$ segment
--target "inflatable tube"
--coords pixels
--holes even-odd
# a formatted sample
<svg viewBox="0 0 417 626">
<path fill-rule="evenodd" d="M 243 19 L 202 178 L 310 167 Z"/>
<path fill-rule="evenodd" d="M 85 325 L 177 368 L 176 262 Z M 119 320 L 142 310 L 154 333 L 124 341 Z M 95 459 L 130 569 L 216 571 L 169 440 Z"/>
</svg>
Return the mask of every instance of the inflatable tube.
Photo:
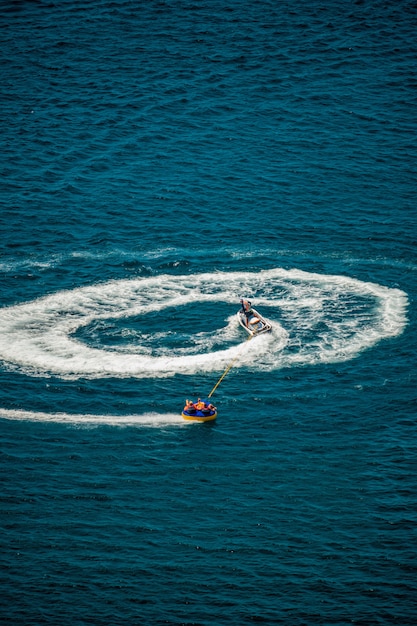
<svg viewBox="0 0 417 626">
<path fill-rule="evenodd" d="M 182 416 L 185 420 L 192 421 L 203 422 L 216 420 L 217 416 L 217 410 L 205 411 L 200 411 L 198 410 L 193 412 L 184 410 L 183 409 Z"/>
</svg>

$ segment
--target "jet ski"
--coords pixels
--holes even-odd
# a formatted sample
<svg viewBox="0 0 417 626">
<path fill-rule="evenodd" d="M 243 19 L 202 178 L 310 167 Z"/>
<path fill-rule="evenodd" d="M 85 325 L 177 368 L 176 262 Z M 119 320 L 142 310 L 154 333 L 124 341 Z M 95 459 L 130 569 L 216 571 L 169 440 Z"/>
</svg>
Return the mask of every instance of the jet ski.
<svg viewBox="0 0 417 626">
<path fill-rule="evenodd" d="M 256 336 L 271 331 L 272 327 L 270 323 L 256 310 L 251 305 L 250 301 L 241 299 L 242 308 L 238 311 L 237 315 L 239 323 L 251 336 Z"/>
</svg>

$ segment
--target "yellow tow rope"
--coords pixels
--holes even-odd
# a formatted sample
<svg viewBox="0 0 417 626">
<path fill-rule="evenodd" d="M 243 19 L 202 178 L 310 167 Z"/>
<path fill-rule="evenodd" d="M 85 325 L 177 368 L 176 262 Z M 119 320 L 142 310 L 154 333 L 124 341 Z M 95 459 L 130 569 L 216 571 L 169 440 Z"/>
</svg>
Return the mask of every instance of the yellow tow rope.
<svg viewBox="0 0 417 626">
<path fill-rule="evenodd" d="M 234 364 L 240 356 L 240 350 L 239 352 L 235 358 L 231 361 L 216 384 L 213 388 L 208 396 L 209 399 L 213 394 L 222 381 L 233 366 Z M 253 335 L 250 335 L 247 339 L 247 341 L 251 339 Z"/>
</svg>

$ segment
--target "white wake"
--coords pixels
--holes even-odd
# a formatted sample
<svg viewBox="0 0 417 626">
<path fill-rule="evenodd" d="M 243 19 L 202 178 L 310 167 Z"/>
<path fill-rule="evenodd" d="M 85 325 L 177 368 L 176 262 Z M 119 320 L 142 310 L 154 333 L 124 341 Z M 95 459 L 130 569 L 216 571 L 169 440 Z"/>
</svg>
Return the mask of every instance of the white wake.
<svg viewBox="0 0 417 626">
<path fill-rule="evenodd" d="M 174 425 L 179 426 L 193 424 L 191 422 L 184 420 L 180 414 L 170 413 L 165 414 L 153 413 L 125 415 L 87 414 L 73 414 L 61 412 L 41 412 L 13 409 L 4 409 L 0 408 L 0 418 L 16 421 L 30 421 L 69 424 L 75 424 L 88 427 L 103 425 L 116 426 L 134 426 L 161 427 Z"/>
<path fill-rule="evenodd" d="M 254 273 L 246 272 L 222 272 L 176 276 L 169 275 L 113 281 L 56 293 L 27 303 L 0 309 L 0 359 L 8 366 L 30 375 L 52 375 L 68 379 L 80 378 L 126 377 L 149 378 L 220 371 L 239 354 L 236 365 L 267 371 L 297 365 L 335 362 L 353 358 L 383 339 L 400 335 L 406 324 L 407 295 L 402 291 L 342 276 L 325 275 L 277 268 Z M 161 314 L 161 327 L 154 328 L 149 337 L 148 327 L 153 315 L 169 310 L 186 320 L 188 305 L 198 303 L 203 308 L 205 303 L 227 304 L 237 303 L 240 295 L 252 297 L 253 302 L 272 323 L 274 331 L 244 344 L 244 331 L 238 327 L 235 315 L 218 318 L 215 330 L 205 332 L 202 320 L 203 331 L 192 335 L 192 347 L 165 345 L 166 334 Z M 91 347 L 74 334 L 93 323 L 109 320 L 120 327 L 120 337 L 129 333 L 123 326 L 123 319 L 136 317 L 139 325 L 129 345 Z"/>
</svg>

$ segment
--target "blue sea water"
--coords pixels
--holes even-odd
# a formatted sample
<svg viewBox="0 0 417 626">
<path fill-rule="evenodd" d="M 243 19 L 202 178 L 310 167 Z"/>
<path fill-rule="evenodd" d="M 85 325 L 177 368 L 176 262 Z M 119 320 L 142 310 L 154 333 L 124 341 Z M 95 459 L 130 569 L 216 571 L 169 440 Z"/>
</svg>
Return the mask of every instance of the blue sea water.
<svg viewBox="0 0 417 626">
<path fill-rule="evenodd" d="M 1 143 L 0 276 L 1 582 L 0 623 L 20 625 L 279 625 L 412 625 L 417 621 L 416 268 L 416 99 L 417 7 L 412 1 L 299 2 L 194 0 L 15 1 L 1 2 Z M 180 416 L 185 398 L 207 396 L 230 365 L 230 370 L 213 394 L 219 419 L 208 424 L 186 423 Z M 236 319 L 240 296 L 247 296 L 272 324 L 272 332 L 249 341 Z"/>
</svg>

